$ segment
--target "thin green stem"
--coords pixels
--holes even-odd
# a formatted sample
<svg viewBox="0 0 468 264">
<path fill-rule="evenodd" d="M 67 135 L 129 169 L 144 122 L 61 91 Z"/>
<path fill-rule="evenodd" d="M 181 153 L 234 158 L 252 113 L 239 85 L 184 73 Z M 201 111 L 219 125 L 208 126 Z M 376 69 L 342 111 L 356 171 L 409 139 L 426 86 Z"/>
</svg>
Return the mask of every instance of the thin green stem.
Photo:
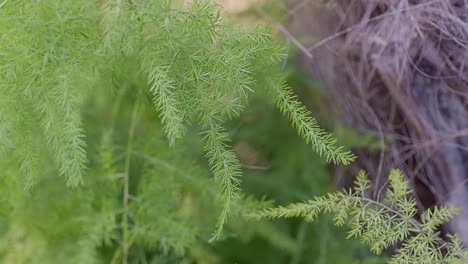
<svg viewBox="0 0 468 264">
<path fill-rule="evenodd" d="M 296 264 L 300 263 L 302 258 L 304 245 L 304 242 L 306 235 L 308 227 L 308 223 L 306 221 L 302 221 L 300 225 L 299 230 L 297 234 L 297 249 L 290 263 L 292 264 Z"/>
<path fill-rule="evenodd" d="M 395 214 L 399 216 L 403 219 L 406 219 L 407 217 L 399 212 L 399 211 L 393 209 L 387 206 L 386 205 L 374 200 L 362 197 L 359 197 L 359 199 L 361 199 L 363 201 L 374 204 L 383 208 L 389 211 L 390 212 Z M 410 222 L 414 227 L 420 230 L 422 229 L 420 223 L 413 219 L 411 219 Z"/>
<path fill-rule="evenodd" d="M 122 264 L 128 264 L 129 239 L 128 216 L 129 187 L 129 181 L 130 165 L 132 153 L 132 148 L 135 128 L 137 121 L 137 117 L 139 104 L 138 99 L 135 102 L 132 113 L 128 135 L 127 149 L 126 154 L 124 169 L 123 188 L 123 194 L 122 205 L 123 209 L 122 222 Z"/>
</svg>

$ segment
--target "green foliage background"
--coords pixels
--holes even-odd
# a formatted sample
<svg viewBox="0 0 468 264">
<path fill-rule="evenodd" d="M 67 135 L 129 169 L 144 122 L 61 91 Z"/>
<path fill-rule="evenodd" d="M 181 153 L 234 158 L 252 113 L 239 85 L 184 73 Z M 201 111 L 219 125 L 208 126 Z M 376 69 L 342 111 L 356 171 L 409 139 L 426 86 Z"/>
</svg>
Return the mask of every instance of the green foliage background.
<svg viewBox="0 0 468 264">
<path fill-rule="evenodd" d="M 169 1 L 65 1 L 45 0 L 23 1 L 5 0 L 0 5 L 0 182 L 0 258 L 2 263 L 352 263 L 384 263 L 386 257 L 375 257 L 354 240 L 346 240 L 344 232 L 332 226 L 332 221 L 325 216 L 312 223 L 297 219 L 251 221 L 246 215 L 271 207 L 273 203 L 286 204 L 324 194 L 334 189 L 329 164 L 349 164 L 355 157 L 341 146 L 374 147 L 370 136 L 364 145 L 356 133 L 340 126 L 330 119 L 319 88 L 292 67 L 280 68 L 287 58 L 284 43 L 273 36 L 269 27 L 242 28 L 222 20 L 215 5 L 207 1 L 196 1 L 188 7 Z M 332 130 L 340 131 L 340 143 L 317 124 Z M 313 109 L 319 121 L 312 118 L 309 109 Z M 313 103 L 306 107 L 301 101 Z"/>
<path fill-rule="evenodd" d="M 119 262 L 124 259 L 131 263 L 167 262 L 228 263 L 234 262 L 253 263 L 263 261 L 284 263 L 291 260 L 296 263 L 312 258 L 320 247 L 319 258 L 322 262 L 333 256 L 345 256 L 328 252 L 345 248 L 352 259 L 355 251 L 331 239 L 315 242 L 317 232 L 299 222 L 285 221 L 278 223 L 248 221 L 242 215 L 272 204 L 261 197 L 286 202 L 326 191 L 331 185 L 325 164 L 303 141 L 274 107 L 275 102 L 317 151 L 330 161 L 349 163 L 350 155 L 334 145 L 334 140 L 318 127 L 282 80 L 279 68 L 284 56 L 284 47 L 270 36 L 268 28 L 260 27 L 251 32 L 221 21 L 213 3 L 199 1 L 186 9 L 169 1 L 4 1 L 1 8 L 1 70 L 0 129 L 2 178 L 0 186 L 2 194 L 0 224 L 1 232 L 0 255 L 3 263 L 100 263 Z M 241 170 L 237 158 L 253 154 L 262 158 L 268 168 L 258 171 L 245 168 L 242 186 L 239 180 Z M 320 230 L 333 238 L 336 230 L 322 222 Z M 218 240 L 210 242 L 216 225 Z M 236 153 L 227 149 L 231 139 Z M 219 237 L 227 218 L 232 219 Z M 212 172 L 218 184 L 212 184 Z M 283 188 L 285 182 L 290 182 L 289 188 Z M 246 151 L 237 146 L 248 146 Z"/>
</svg>

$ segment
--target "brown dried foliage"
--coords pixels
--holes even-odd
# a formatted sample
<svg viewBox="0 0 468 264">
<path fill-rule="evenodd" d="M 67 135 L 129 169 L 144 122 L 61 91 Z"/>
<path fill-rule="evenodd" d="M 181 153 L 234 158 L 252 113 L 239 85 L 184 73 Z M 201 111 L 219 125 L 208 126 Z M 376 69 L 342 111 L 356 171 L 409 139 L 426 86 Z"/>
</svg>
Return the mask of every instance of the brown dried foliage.
<svg viewBox="0 0 468 264">
<path fill-rule="evenodd" d="M 374 133 L 382 139 L 382 149 L 380 153 L 373 153 L 363 149 L 356 149 L 359 159 L 358 167 L 366 169 L 374 177 L 373 195 L 376 199 L 388 180 L 384 177 L 389 169 L 395 167 L 404 170 L 417 194 L 417 198 L 420 208 L 429 207 L 435 204 L 451 204 L 462 208 L 464 212 L 451 223 L 451 230 L 460 234 L 466 244 L 468 241 L 468 217 L 468 93 L 468 0 L 338 0 L 331 5 L 316 1 L 301 0 L 291 2 L 289 36 L 294 42 L 305 37 L 313 37 L 315 41 L 308 43 L 301 41 L 301 52 L 308 56 L 300 56 L 299 63 L 325 86 L 334 110 L 344 122 L 359 130 Z M 383 147 L 384 137 L 391 138 L 389 146 Z"/>
</svg>

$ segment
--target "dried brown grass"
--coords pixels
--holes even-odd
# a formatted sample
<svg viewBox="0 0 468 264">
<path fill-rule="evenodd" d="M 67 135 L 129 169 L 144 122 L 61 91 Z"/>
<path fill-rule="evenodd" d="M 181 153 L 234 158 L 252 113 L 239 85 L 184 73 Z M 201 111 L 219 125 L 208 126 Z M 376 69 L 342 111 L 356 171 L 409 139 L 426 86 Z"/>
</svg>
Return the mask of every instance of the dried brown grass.
<svg viewBox="0 0 468 264">
<path fill-rule="evenodd" d="M 376 154 L 363 149 L 355 149 L 360 159 L 357 167 L 367 169 L 376 184 L 373 194 L 376 198 L 385 186 L 388 169 L 394 167 L 404 169 L 417 194 L 418 204 L 421 208 L 441 204 L 452 204 L 463 208 L 464 212 L 451 223 L 450 229 L 460 234 L 468 244 L 468 177 L 468 0 L 337 0 L 331 8 L 318 1 L 302 1 L 291 2 L 290 38 L 308 36 L 318 40 L 313 43 L 301 42 L 303 55 L 299 60 L 302 66 L 310 71 L 312 75 L 319 79 L 328 92 L 330 104 L 343 121 L 359 130 L 375 133 L 384 143 L 384 137 L 391 137 L 391 143 Z"/>
</svg>

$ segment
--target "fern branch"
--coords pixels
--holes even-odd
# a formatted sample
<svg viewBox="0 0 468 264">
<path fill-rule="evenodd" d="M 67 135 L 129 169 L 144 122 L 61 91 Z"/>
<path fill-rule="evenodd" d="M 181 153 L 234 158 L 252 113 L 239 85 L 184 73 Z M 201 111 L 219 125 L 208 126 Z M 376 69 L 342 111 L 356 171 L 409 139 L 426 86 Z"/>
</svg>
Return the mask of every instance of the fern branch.
<svg viewBox="0 0 468 264">
<path fill-rule="evenodd" d="M 63 85 L 46 93 L 42 94 L 42 98 L 36 97 L 36 102 L 34 106 L 41 115 L 41 126 L 48 143 L 48 147 L 58 167 L 60 174 L 67 177 L 67 185 L 74 187 L 80 183 L 85 169 L 86 157 L 84 134 L 82 127 L 80 115 L 76 109 L 74 99 L 64 92 L 70 84 L 64 83 Z"/>
<path fill-rule="evenodd" d="M 300 135 L 304 138 L 307 143 L 310 143 L 320 156 L 325 157 L 328 162 L 340 163 L 346 165 L 353 161 L 356 157 L 350 152 L 343 149 L 345 148 L 336 146 L 336 139 L 319 127 L 316 120 L 312 118 L 309 111 L 298 101 L 297 97 L 289 87 L 283 83 L 278 84 L 273 84 L 274 93 L 276 100 L 276 104 L 282 113 L 287 116 Z"/>
<path fill-rule="evenodd" d="M 212 241 L 218 239 L 231 212 L 233 204 L 238 197 L 239 186 L 241 182 L 239 178 L 241 175 L 241 169 L 237 158 L 234 152 L 228 149 L 228 145 L 229 139 L 221 126 L 215 125 L 205 132 L 204 140 L 205 142 L 205 150 L 208 157 L 210 166 L 216 182 L 218 186 L 218 198 L 223 202 L 223 207 L 220 215 L 218 218 L 217 228 L 211 240 Z"/>
<path fill-rule="evenodd" d="M 390 263 L 446 263 L 450 260 L 459 260 L 466 257 L 468 250 L 464 249 L 459 245 L 460 241 L 457 237 L 453 237 L 449 243 L 443 242 L 437 229 L 441 224 L 446 222 L 457 213 L 458 209 L 451 207 L 436 207 L 423 212 L 420 222 L 413 218 L 417 211 L 414 199 L 407 197 L 409 190 L 408 184 L 403 178 L 402 173 L 398 170 L 393 170 L 390 174 L 390 187 L 386 194 L 386 199 L 382 202 L 372 200 L 364 197 L 364 192 L 370 187 L 364 173 L 360 173 L 357 182 L 357 186 L 354 191 L 346 192 L 337 192 L 315 198 L 307 202 L 293 204 L 283 207 L 270 208 L 251 214 L 252 218 L 258 219 L 265 218 L 279 218 L 302 217 L 311 222 L 320 211 L 329 212 L 334 214 L 335 223 L 340 226 L 348 219 L 348 225 L 350 226 L 349 237 L 358 237 L 365 244 L 369 245 L 372 251 L 379 254 L 385 249 L 400 242 L 401 246 L 393 256 Z"/>
<path fill-rule="evenodd" d="M 171 144 L 174 145 L 176 140 L 181 138 L 185 132 L 183 114 L 180 108 L 177 98 L 173 93 L 176 89 L 175 82 L 168 77 L 166 73 L 170 68 L 170 66 L 166 69 L 160 69 L 160 67 L 155 67 L 149 70 L 149 78 L 150 90 L 153 95 L 153 101 L 157 109 L 160 113 L 161 119 L 164 125 L 164 130 Z"/>
</svg>

